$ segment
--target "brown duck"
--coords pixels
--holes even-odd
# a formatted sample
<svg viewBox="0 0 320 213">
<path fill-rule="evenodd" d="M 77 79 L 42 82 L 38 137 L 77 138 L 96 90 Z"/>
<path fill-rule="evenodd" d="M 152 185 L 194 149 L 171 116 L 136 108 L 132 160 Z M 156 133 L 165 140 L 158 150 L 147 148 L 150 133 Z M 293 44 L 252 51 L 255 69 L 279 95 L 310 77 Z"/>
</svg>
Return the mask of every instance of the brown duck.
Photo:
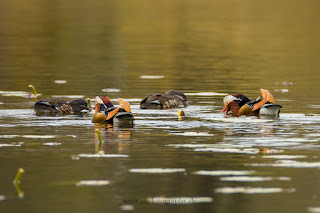
<svg viewBox="0 0 320 213">
<path fill-rule="evenodd" d="M 67 115 L 80 113 L 89 110 L 88 104 L 86 100 L 82 99 L 78 99 L 68 102 L 64 100 L 51 98 L 47 98 L 49 99 L 44 99 L 36 102 L 34 106 L 34 109 L 37 115 L 43 115 L 41 114 L 50 115 Z"/>
<path fill-rule="evenodd" d="M 183 107 L 187 107 L 188 105 L 187 98 L 184 93 L 181 92 L 176 90 L 171 90 L 169 91 L 168 91 L 163 94 L 158 94 L 154 93 L 147 96 L 140 102 L 140 108 L 143 109 L 167 109 Z"/>
</svg>

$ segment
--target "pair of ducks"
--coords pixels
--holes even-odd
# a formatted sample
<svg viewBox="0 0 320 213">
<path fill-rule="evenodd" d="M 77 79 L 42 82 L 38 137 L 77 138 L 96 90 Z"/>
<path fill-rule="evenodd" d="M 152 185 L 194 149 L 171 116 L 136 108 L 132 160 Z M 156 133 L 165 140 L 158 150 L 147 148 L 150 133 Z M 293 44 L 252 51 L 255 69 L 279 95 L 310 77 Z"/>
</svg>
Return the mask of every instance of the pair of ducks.
<svg viewBox="0 0 320 213">
<path fill-rule="evenodd" d="M 37 115 L 65 115 L 86 113 L 90 111 L 89 105 L 87 101 L 83 99 L 77 99 L 69 102 L 59 99 L 50 98 L 44 99 L 39 101 L 35 103 L 34 108 Z M 95 109 L 94 107 L 95 112 L 92 121 L 94 123 L 101 123 L 108 122 L 112 123 L 114 118 L 122 119 L 129 119 L 133 120 L 133 116 L 131 112 L 130 105 L 129 103 L 125 101 L 120 98 L 118 99 L 119 103 L 119 107 L 114 107 L 109 97 L 105 96 L 97 96 L 95 100 Z"/>
<path fill-rule="evenodd" d="M 262 95 L 262 99 L 251 100 L 243 94 L 235 94 L 226 96 L 223 100 L 225 108 L 221 111 L 227 116 L 231 116 L 236 117 L 246 115 L 278 115 L 282 106 L 276 103 L 274 98 L 268 90 L 260 89 Z M 134 120 L 133 115 L 131 111 L 130 104 L 120 98 L 118 100 L 120 106 L 115 107 L 108 96 L 97 96 L 95 100 L 95 111 L 92 120 L 93 123 L 97 123 L 112 122 L 114 118 L 122 120 Z M 89 111 L 88 102 L 83 99 L 79 99 L 68 102 L 58 99 L 46 99 L 36 102 L 34 108 L 37 114 L 48 112 L 55 115 L 58 114 L 62 115 L 67 114 L 75 114 L 87 111 Z M 140 102 L 140 109 L 168 109 L 188 106 L 187 98 L 184 93 L 176 90 L 171 90 L 161 94 L 154 93 L 147 96 Z"/>
<path fill-rule="evenodd" d="M 269 91 L 264 89 L 260 89 L 263 98 L 258 97 L 256 100 L 252 100 L 240 93 L 226 96 L 223 100 L 225 108 L 221 111 L 227 116 L 237 117 L 245 115 L 245 116 L 254 115 L 278 115 L 282 106 L 278 104 L 276 104 L 275 100 Z M 187 98 L 184 93 L 176 90 L 171 90 L 161 94 L 152 94 L 146 97 L 141 101 L 140 106 L 141 109 L 168 109 L 173 108 L 184 107 L 188 106 Z"/>
</svg>

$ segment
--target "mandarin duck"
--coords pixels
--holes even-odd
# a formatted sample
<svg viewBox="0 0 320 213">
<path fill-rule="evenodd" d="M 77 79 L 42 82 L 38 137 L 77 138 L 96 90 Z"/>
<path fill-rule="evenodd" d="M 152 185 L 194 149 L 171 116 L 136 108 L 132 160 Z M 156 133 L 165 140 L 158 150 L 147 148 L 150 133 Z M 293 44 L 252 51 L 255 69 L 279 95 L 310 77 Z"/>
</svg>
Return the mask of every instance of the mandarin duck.
<svg viewBox="0 0 320 213">
<path fill-rule="evenodd" d="M 95 98 L 95 102 L 94 115 L 92 119 L 92 123 L 112 123 L 114 119 L 115 118 L 119 120 L 127 120 L 131 121 L 134 119 L 131 111 L 130 104 L 122 99 L 120 98 L 118 99 L 119 105 L 118 107 L 115 107 L 108 96 L 98 96 Z"/>
<path fill-rule="evenodd" d="M 223 100 L 225 108 L 221 111 L 224 112 L 226 116 L 227 115 L 231 115 L 235 117 L 241 116 L 244 115 L 278 115 L 282 106 L 278 104 L 276 104 L 275 100 L 271 94 L 268 90 L 260 89 L 263 98 L 261 99 L 259 98 L 255 100 L 250 100 L 249 98 L 242 94 L 235 94 L 226 96 Z"/>
<path fill-rule="evenodd" d="M 47 98 L 49 99 L 44 99 L 36 102 L 34 106 L 34 109 L 37 115 L 45 114 L 52 115 L 64 115 L 77 114 L 82 112 L 89 111 L 88 104 L 86 100 L 82 99 L 78 99 L 68 102 L 64 100 L 51 98 Z"/>
<path fill-rule="evenodd" d="M 168 91 L 163 94 L 158 94 L 154 93 L 147 96 L 140 102 L 140 109 L 168 109 L 175 108 L 184 107 L 188 106 L 187 98 L 184 93 L 181 92 L 176 90 L 172 90 Z"/>
</svg>

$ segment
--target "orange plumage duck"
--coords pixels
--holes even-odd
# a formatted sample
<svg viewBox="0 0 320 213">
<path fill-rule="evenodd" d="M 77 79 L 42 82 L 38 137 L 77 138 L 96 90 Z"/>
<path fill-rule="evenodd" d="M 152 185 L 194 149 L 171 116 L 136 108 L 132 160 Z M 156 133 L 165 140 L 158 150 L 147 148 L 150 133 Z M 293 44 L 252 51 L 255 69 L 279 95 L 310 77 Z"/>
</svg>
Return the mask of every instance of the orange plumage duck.
<svg viewBox="0 0 320 213">
<path fill-rule="evenodd" d="M 129 103 L 120 98 L 118 99 L 119 105 L 118 107 L 115 107 L 108 96 L 98 96 L 95 98 L 95 102 L 94 115 L 92 119 L 92 123 L 113 123 L 114 119 L 121 120 L 133 121 L 134 118 L 132 112 L 131 113 L 131 108 Z"/>
<path fill-rule="evenodd" d="M 233 117 L 253 115 L 279 115 L 280 111 L 280 109 L 282 106 L 276 103 L 274 98 L 269 91 L 264 89 L 260 89 L 262 95 L 262 99 L 259 98 L 255 100 L 252 100 L 242 94 L 235 94 L 226 96 L 223 100 L 225 108 L 221 111 L 227 116 L 233 116 Z"/>
</svg>

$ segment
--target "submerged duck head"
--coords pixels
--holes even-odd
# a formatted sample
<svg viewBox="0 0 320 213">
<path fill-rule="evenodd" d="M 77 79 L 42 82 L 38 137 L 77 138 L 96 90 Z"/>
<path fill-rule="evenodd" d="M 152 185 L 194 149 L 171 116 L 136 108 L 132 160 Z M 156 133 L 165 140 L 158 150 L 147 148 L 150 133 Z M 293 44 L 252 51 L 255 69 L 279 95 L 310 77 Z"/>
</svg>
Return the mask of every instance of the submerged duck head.
<svg viewBox="0 0 320 213">
<path fill-rule="evenodd" d="M 98 123 L 113 122 L 113 118 L 124 119 L 129 120 L 133 120 L 133 115 L 131 112 L 130 104 L 120 98 L 119 97 L 118 101 L 120 105 L 117 107 L 113 106 L 109 97 L 105 96 L 97 96 L 95 100 L 95 108 L 94 106 L 95 111 L 92 120 L 93 123 Z"/>
<path fill-rule="evenodd" d="M 160 94 L 154 93 L 147 96 L 140 102 L 140 108 L 143 109 L 169 109 L 183 107 L 187 107 L 188 105 L 187 98 L 184 93 L 181 92 L 176 90 L 171 90 L 164 93 L 165 94 Z"/>
<path fill-rule="evenodd" d="M 69 102 L 69 104 L 72 108 L 74 113 L 87 112 L 90 110 L 88 104 L 88 102 L 86 100 L 82 99 L 75 99 L 77 100 L 73 100 Z"/>
</svg>

